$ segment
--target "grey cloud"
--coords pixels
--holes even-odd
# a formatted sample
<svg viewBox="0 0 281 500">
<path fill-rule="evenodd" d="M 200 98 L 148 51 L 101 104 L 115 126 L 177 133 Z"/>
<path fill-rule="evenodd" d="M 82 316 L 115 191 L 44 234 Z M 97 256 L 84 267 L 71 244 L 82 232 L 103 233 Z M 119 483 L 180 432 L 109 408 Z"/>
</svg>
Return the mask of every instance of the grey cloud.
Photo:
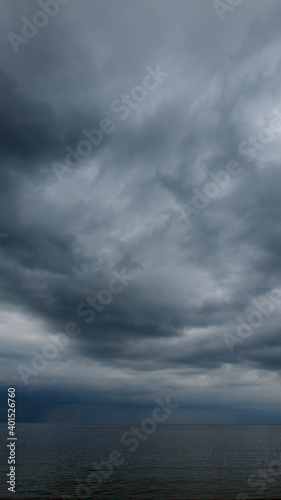
<svg viewBox="0 0 281 500">
<path fill-rule="evenodd" d="M 28 420 L 28 403 L 38 398 L 42 405 L 41 419 L 55 418 L 52 406 L 62 415 L 59 400 L 62 390 L 66 391 L 65 405 L 81 406 L 80 389 L 88 395 L 86 376 L 91 368 L 95 376 L 93 391 L 101 416 L 108 404 L 120 416 L 126 414 L 126 405 L 137 411 L 151 404 L 154 394 L 172 390 L 189 414 L 184 382 L 188 387 L 191 408 L 208 416 L 224 407 L 225 419 L 234 422 L 255 420 L 255 407 L 263 405 L 273 377 L 281 375 L 278 363 L 280 347 L 279 310 L 230 355 L 223 340 L 223 332 L 235 332 L 236 317 L 245 315 L 253 300 L 280 286 L 280 244 L 279 217 L 280 209 L 279 134 L 250 162 L 239 151 L 239 144 L 251 135 L 258 134 L 274 108 L 280 109 L 279 5 L 274 2 L 245 1 L 220 23 L 211 2 L 197 1 L 171 3 L 167 1 L 143 2 L 124 0 L 66 5 L 15 55 L 4 33 L 20 32 L 22 15 L 31 20 L 36 8 L 33 2 L 26 2 L 18 8 L 14 2 L 3 2 L 0 89 L 1 232 L 9 235 L 0 245 L 1 296 L 8 319 L 3 333 L 8 364 L 3 364 L 2 374 L 16 377 L 18 362 L 30 366 L 32 344 L 39 350 L 48 341 L 48 333 L 63 332 L 68 321 L 75 321 L 82 331 L 57 358 L 25 388 L 18 379 L 27 402 L 23 403 L 23 420 Z M 65 163 L 66 145 L 74 149 L 83 137 L 82 130 L 96 128 L 105 116 L 113 121 L 115 129 L 59 183 L 52 167 L 53 162 Z M 148 67 L 158 66 L 170 75 L 122 120 L 111 109 L 112 102 L 142 83 Z M 238 161 L 242 173 L 231 177 L 229 185 L 198 214 L 183 218 L 186 207 L 192 205 L 196 188 L 202 193 L 214 174 L 224 170 L 231 159 Z M 82 301 L 87 308 L 87 297 L 96 297 L 116 272 L 134 275 L 134 279 L 88 322 L 76 309 Z M 231 385 L 230 374 L 238 375 L 235 403 L 226 395 Z M 243 415 L 246 398 L 260 384 L 260 395 L 252 398 L 249 413 Z M 275 410 L 270 410 L 259 418 L 275 418 Z M 72 392 L 72 371 L 77 377 L 77 384 Z M 21 332 L 15 318 L 24 326 Z"/>
</svg>

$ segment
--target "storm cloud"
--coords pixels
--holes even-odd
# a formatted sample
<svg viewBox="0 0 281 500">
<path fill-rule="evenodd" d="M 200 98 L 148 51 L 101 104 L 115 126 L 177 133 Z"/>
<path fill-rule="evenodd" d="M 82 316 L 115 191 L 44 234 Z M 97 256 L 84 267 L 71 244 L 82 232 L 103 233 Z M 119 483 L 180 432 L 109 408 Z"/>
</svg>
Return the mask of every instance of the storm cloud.
<svg viewBox="0 0 281 500">
<path fill-rule="evenodd" d="M 0 143 L 1 183 L 0 267 L 2 370 L 1 392 L 14 385 L 20 392 L 18 410 L 21 421 L 83 420 L 87 407 L 88 422 L 126 422 L 148 413 L 156 398 L 168 395 L 179 407 L 171 421 L 186 423 L 279 423 L 281 274 L 280 189 L 281 100 L 280 3 L 273 1 L 245 0 L 218 13 L 217 2 L 198 0 L 171 2 L 167 0 L 67 2 L 42 0 L 36 3 L 27 0 L 22 3 L 1 1 Z M 51 355 L 50 344 L 58 346 Z"/>
</svg>

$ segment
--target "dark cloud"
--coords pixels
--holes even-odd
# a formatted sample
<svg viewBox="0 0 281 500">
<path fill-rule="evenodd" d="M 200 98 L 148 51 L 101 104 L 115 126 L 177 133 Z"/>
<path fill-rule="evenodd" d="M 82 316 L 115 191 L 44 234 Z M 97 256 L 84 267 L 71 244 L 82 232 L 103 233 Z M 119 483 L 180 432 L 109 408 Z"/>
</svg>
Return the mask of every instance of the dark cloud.
<svg viewBox="0 0 281 500">
<path fill-rule="evenodd" d="M 124 422 L 151 407 L 156 397 L 168 394 L 182 406 L 177 421 L 227 422 L 276 421 L 276 395 L 280 385 L 280 305 L 275 303 L 273 310 L 247 338 L 237 337 L 238 317 L 247 319 L 256 301 L 267 301 L 272 289 L 280 289 L 280 132 L 275 131 L 269 141 L 260 141 L 249 159 L 239 146 L 268 127 L 276 109 L 280 111 L 280 35 L 277 21 L 281 7 L 275 2 L 247 1 L 227 14 L 221 23 L 211 2 L 125 1 L 70 3 L 60 7 L 59 12 L 15 53 L 7 36 L 10 31 L 21 35 L 23 15 L 31 20 L 40 7 L 32 2 L 2 4 L 2 70 L 0 74 L 1 218 L 0 233 L 9 235 L 1 240 L 0 259 L 3 337 L 2 376 L 17 385 L 21 395 L 22 421 L 64 419 L 68 408 L 73 408 L 74 419 L 80 420 L 80 406 L 96 403 L 90 417 L 102 421 L 110 407 L 113 419 Z M 71 321 L 81 330 L 42 370 L 30 376 L 27 386 L 19 375 L 18 365 L 31 368 L 35 348 L 38 353 Z M 99 129 L 102 119 L 110 119 L 114 130 L 103 133 L 101 141 L 75 163 L 77 146 L 85 137 L 83 130 Z M 145 90 L 144 79 L 150 71 L 166 73 L 153 89 Z M 228 175 L 226 185 L 215 184 L 218 195 L 205 197 L 217 175 Z M 114 110 L 113 102 L 123 104 L 128 95 L 125 118 Z M 238 338 L 231 353 L 224 339 L 225 334 Z M 239 172 L 232 176 L 226 168 L 229 162 L 238 162 Z M 69 147 L 74 155 L 72 168 L 65 162 Z M 59 180 L 54 168 L 54 162 L 66 170 Z M 40 408 L 36 417 L 28 407 L 36 400 Z M 254 416 L 265 403 L 268 409 Z"/>
</svg>

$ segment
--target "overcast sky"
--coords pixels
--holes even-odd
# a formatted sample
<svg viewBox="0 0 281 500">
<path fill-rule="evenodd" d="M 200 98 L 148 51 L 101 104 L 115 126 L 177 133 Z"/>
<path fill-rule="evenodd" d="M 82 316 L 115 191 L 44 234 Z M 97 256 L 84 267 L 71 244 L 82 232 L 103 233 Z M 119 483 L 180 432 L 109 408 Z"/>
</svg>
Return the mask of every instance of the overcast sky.
<svg viewBox="0 0 281 500">
<path fill-rule="evenodd" d="M 280 347 L 281 278 L 280 186 L 281 102 L 280 1 L 232 0 L 225 9 L 209 0 L 123 0 L 46 2 L 1 0 L 0 142 L 1 180 L 0 268 L 1 278 L 1 393 L 5 399 L 8 386 L 17 388 L 19 421 L 128 423 L 150 415 L 156 399 L 170 397 L 171 402 L 179 405 L 168 423 L 280 423 Z M 6 407 L 1 414 L 6 422 Z"/>
</svg>

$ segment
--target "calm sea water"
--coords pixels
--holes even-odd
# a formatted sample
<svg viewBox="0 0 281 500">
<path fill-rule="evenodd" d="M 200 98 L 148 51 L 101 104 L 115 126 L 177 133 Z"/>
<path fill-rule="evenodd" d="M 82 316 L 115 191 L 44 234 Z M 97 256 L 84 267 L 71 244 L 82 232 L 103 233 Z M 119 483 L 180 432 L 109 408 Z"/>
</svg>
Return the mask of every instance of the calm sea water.
<svg viewBox="0 0 281 500">
<path fill-rule="evenodd" d="M 6 477 L 8 470 L 6 452 L 1 457 L 1 498 L 14 498 L 35 499 L 84 498 L 124 500 L 159 499 L 163 500 L 180 499 L 220 499 L 237 498 L 239 494 L 245 498 L 281 498 L 281 469 L 278 465 L 281 455 L 281 426 L 160 426 L 142 442 L 137 438 L 128 444 L 129 435 L 125 435 L 126 444 L 120 442 L 121 436 L 131 428 L 126 426 L 102 427 L 82 425 L 17 424 L 17 439 L 16 494 L 11 493 L 7 494 Z M 107 460 L 114 450 L 119 451 L 120 455 L 111 455 L 121 464 L 114 466 L 110 472 L 106 464 L 102 466 L 101 471 L 105 477 L 101 480 L 101 475 L 94 472 L 93 461 L 99 464 Z M 6 425 L 1 425 L 1 449 L 6 451 Z"/>
</svg>

